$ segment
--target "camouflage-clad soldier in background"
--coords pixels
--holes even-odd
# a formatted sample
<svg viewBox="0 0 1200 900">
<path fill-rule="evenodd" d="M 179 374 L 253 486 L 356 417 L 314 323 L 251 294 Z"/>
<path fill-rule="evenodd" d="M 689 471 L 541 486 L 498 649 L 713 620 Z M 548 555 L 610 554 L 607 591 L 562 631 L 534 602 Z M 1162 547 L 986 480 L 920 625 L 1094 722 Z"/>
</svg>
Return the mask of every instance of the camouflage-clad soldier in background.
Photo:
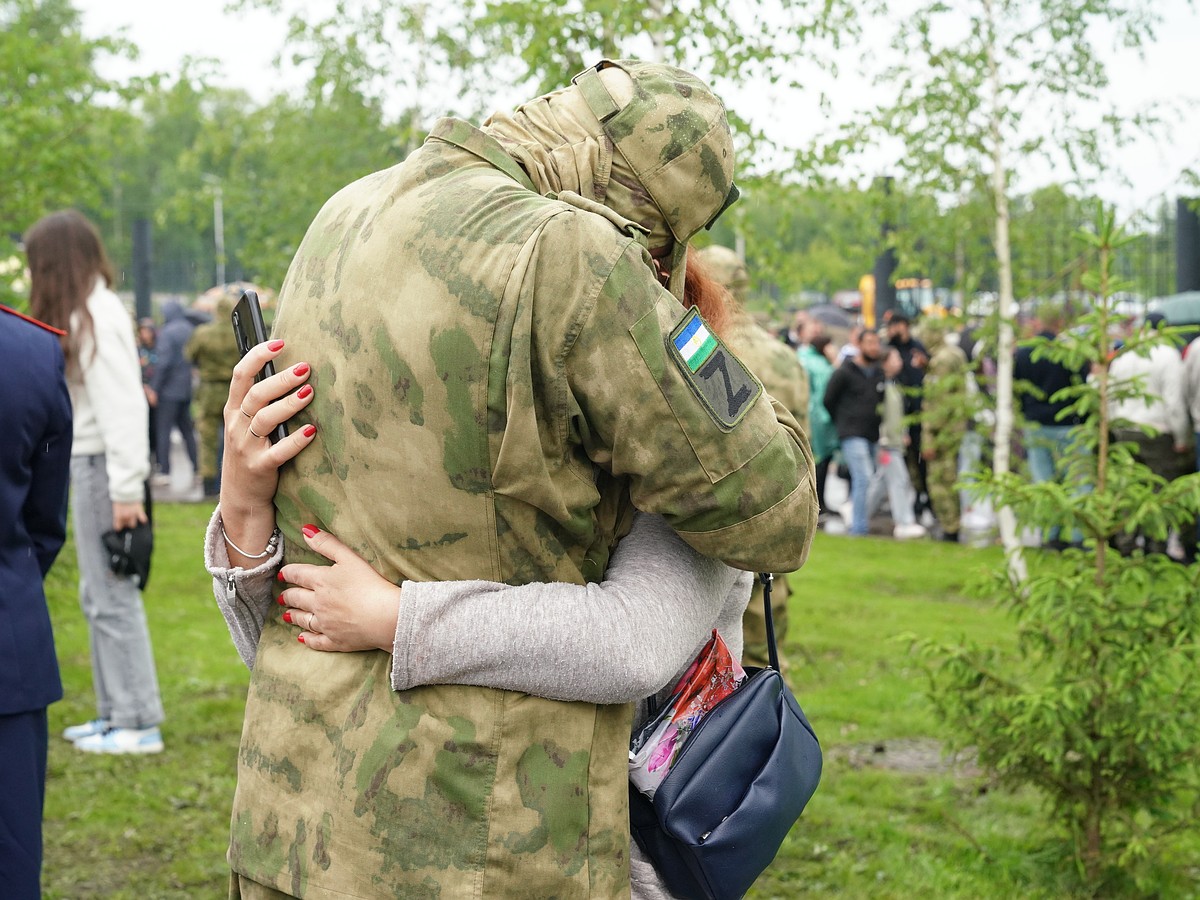
<svg viewBox="0 0 1200 900">
<path fill-rule="evenodd" d="M 768 331 L 759 325 L 744 307 L 749 278 L 745 264 L 733 250 L 718 244 L 700 250 L 699 255 L 710 274 L 730 292 L 739 303 L 727 333 L 730 347 L 761 381 L 767 392 L 791 412 L 806 434 L 808 430 L 809 384 L 807 373 L 792 350 Z M 757 580 L 743 619 L 744 645 L 743 664 L 763 667 L 769 664 L 762 584 Z M 789 590 L 786 574 L 777 572 L 772 589 L 772 615 L 777 641 L 782 645 L 788 629 L 787 602 Z M 786 669 L 786 662 L 781 656 L 779 665 Z"/>
<path fill-rule="evenodd" d="M 406 162 L 353 183 L 330 200 L 310 227 L 282 287 L 274 336 L 286 340 L 280 367 L 311 363 L 312 401 L 293 425 L 316 425 L 315 446 L 281 471 L 275 507 L 289 562 L 329 563 L 301 542 L 303 523 L 336 533 L 389 579 L 592 582 L 603 578 L 610 552 L 627 527 L 632 504 L 663 516 L 697 550 L 744 569 L 793 571 L 805 561 L 817 513 L 811 455 L 803 431 L 694 312 L 681 308 L 687 241 L 733 199 L 733 148 L 723 106 L 703 83 L 679 69 L 635 62 L 605 63 L 579 75 L 572 86 L 490 119 L 483 129 L 445 118 Z M 632 708 L 563 702 L 460 684 L 391 691 L 391 656 L 383 652 L 317 653 L 297 642 L 297 629 L 274 618 L 263 625 L 247 703 L 230 848 L 234 896 L 375 897 L 629 897 L 627 754 Z M 222 495 L 222 515 L 236 540 L 249 513 Z"/>
<path fill-rule="evenodd" d="M 957 542 L 961 523 L 961 498 L 957 488 L 959 451 L 971 422 L 970 398 L 968 391 L 968 361 L 962 349 L 948 340 L 949 323 L 946 319 L 926 318 L 922 324 L 922 335 L 931 355 L 926 368 L 921 412 L 922 454 L 927 463 L 927 484 L 933 512 L 942 530 L 942 540 Z"/>
<path fill-rule="evenodd" d="M 204 496 L 217 496 L 220 489 L 220 460 L 224 429 L 223 410 L 228 393 L 231 374 L 240 357 L 230 318 L 241 290 L 236 296 L 230 292 L 223 292 L 218 298 L 212 320 L 196 328 L 185 349 L 184 356 L 198 369 L 199 383 L 195 396 L 196 414 L 195 420 L 200 444 L 199 451 L 200 472 Z"/>
</svg>

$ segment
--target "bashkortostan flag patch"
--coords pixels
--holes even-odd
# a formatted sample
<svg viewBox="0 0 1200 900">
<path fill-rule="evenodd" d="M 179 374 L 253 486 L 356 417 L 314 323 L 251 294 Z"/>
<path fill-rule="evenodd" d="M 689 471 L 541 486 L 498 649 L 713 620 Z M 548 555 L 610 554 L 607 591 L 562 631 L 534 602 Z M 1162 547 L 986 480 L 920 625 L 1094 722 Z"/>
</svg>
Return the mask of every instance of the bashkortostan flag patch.
<svg viewBox="0 0 1200 900">
<path fill-rule="evenodd" d="M 671 355 L 694 391 L 716 423 L 724 430 L 732 430 L 763 391 L 762 385 L 710 329 L 696 308 L 691 308 L 668 337 L 668 345 Z"/>
</svg>

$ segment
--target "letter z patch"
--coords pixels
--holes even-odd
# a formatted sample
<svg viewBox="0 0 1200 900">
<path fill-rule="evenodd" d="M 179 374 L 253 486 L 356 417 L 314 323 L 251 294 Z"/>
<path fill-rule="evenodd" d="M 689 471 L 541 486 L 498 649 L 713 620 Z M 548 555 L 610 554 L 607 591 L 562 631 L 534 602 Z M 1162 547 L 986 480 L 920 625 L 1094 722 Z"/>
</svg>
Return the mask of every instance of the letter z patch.
<svg viewBox="0 0 1200 900">
<path fill-rule="evenodd" d="M 716 335 L 712 333 L 697 310 L 693 307 L 670 334 L 667 343 L 672 358 L 714 421 L 722 430 L 730 431 L 738 424 L 763 391 L 761 384 Z"/>
</svg>

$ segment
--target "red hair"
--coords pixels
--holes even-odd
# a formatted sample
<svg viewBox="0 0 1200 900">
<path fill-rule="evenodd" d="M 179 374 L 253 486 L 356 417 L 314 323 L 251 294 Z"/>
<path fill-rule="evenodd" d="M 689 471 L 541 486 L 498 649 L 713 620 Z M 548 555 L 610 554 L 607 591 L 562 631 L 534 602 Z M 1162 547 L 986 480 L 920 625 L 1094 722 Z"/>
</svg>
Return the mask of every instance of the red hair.
<svg viewBox="0 0 1200 900">
<path fill-rule="evenodd" d="M 712 276 L 699 256 L 689 250 L 686 261 L 685 291 L 684 306 L 698 309 L 707 324 L 719 335 L 724 337 L 736 307 L 736 301 L 731 293 Z"/>
</svg>

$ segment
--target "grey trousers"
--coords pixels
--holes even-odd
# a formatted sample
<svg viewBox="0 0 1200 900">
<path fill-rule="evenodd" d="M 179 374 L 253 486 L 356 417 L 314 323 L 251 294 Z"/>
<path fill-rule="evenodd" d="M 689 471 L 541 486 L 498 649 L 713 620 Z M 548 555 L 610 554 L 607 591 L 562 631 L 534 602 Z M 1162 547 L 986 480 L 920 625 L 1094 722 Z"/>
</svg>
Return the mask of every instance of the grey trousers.
<svg viewBox="0 0 1200 900">
<path fill-rule="evenodd" d="M 80 605 L 89 626 L 94 685 L 98 714 L 117 728 L 146 728 L 158 725 L 164 718 L 147 622 L 140 592 L 130 577 L 119 577 L 111 571 L 100 535 L 112 529 L 112 503 L 109 495 L 104 455 L 71 457 L 71 488 L 73 523 L 80 578 L 79 589 Z"/>
</svg>

